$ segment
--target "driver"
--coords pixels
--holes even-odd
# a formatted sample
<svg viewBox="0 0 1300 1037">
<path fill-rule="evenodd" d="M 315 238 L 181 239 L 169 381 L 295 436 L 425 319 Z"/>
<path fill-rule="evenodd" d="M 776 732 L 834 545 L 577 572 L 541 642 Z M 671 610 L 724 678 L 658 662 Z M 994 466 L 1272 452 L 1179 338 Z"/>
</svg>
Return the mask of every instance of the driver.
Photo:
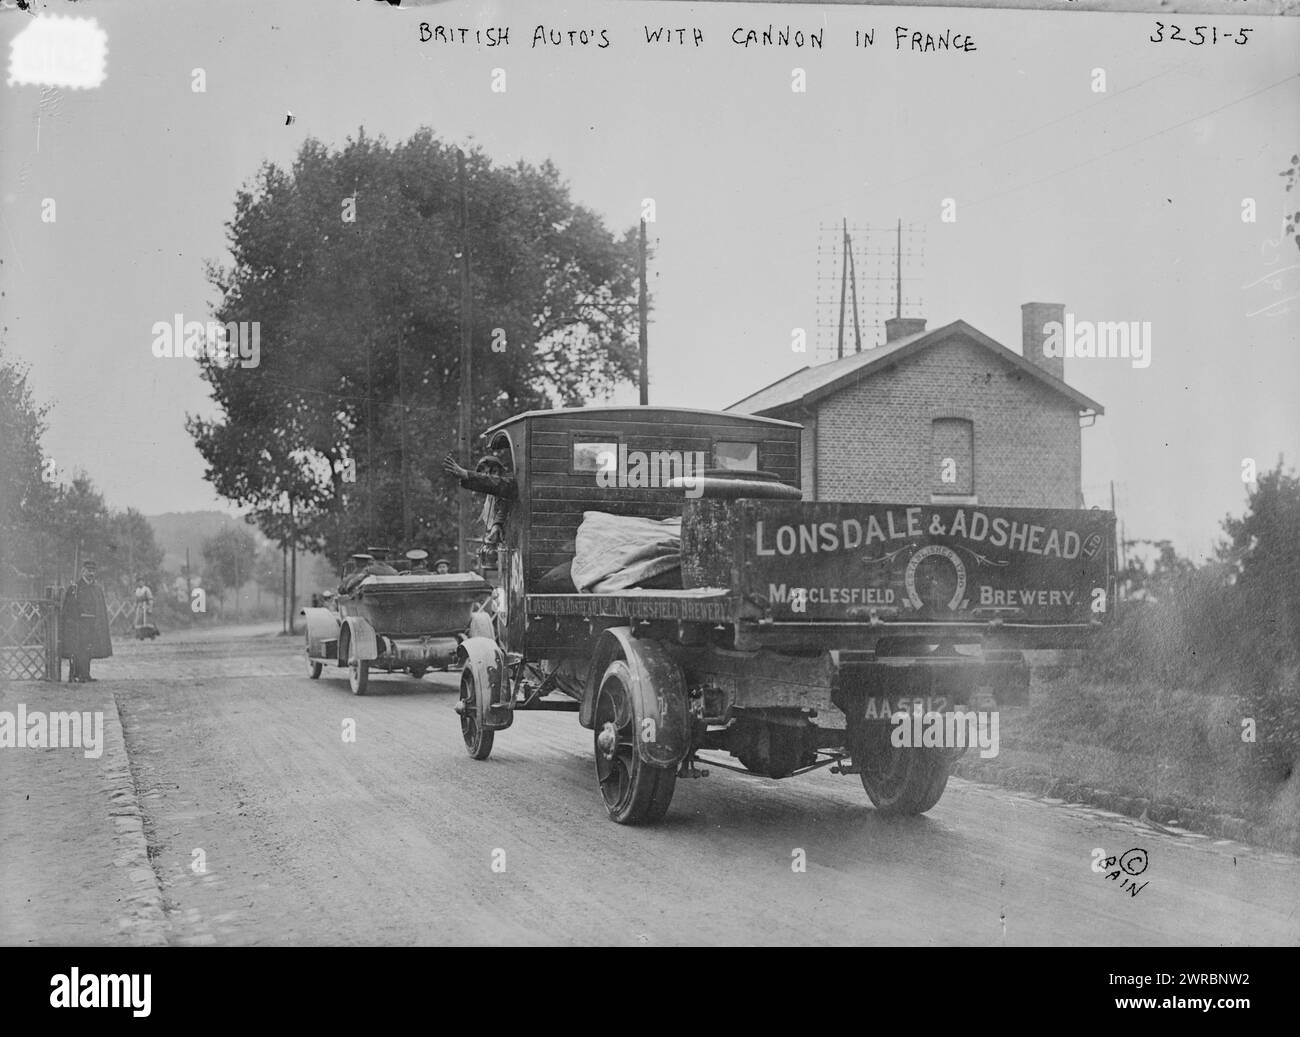
<svg viewBox="0 0 1300 1037">
<path fill-rule="evenodd" d="M 509 474 L 509 447 L 503 444 L 492 453 L 479 458 L 473 473 L 462 467 L 450 451 L 443 460 L 443 471 L 457 478 L 462 487 L 485 495 L 480 517 L 485 529 L 484 548 L 498 544 L 502 540 L 508 508 L 507 502 L 518 498 L 518 484 L 513 475 Z"/>
<path fill-rule="evenodd" d="M 397 575 L 397 570 L 384 562 L 376 560 L 372 554 L 366 553 L 358 553 L 351 556 L 355 567 L 354 571 L 344 577 L 340 584 L 339 589 L 339 594 L 348 594 L 358 587 L 365 578 L 371 575 Z"/>
</svg>

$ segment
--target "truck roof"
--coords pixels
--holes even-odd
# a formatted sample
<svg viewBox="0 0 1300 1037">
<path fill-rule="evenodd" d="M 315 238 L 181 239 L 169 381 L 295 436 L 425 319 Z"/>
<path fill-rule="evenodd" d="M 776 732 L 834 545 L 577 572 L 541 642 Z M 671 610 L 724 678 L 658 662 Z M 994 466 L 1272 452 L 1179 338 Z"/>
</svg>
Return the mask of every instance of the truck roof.
<svg viewBox="0 0 1300 1037">
<path fill-rule="evenodd" d="M 654 414 L 677 415 L 697 415 L 724 418 L 733 421 L 787 428 L 803 428 L 797 423 L 768 417 L 740 414 L 734 412 L 688 408 L 656 406 L 588 406 L 581 407 L 534 410 L 515 415 L 498 423 L 485 431 L 482 436 L 489 437 L 498 431 L 524 420 L 566 416 L 577 417 L 598 415 L 608 417 L 626 415 L 631 420 Z"/>
</svg>

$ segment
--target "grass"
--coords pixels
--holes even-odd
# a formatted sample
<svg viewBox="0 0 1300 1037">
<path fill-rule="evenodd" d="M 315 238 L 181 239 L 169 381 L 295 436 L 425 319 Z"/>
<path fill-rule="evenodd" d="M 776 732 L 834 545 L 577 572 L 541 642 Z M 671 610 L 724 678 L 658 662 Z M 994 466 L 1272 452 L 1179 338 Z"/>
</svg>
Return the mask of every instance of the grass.
<svg viewBox="0 0 1300 1037">
<path fill-rule="evenodd" d="M 1035 670 L 1028 706 L 1002 709 L 1000 753 L 994 768 L 1107 791 L 1117 797 L 1172 804 L 1188 811 L 1241 817 L 1267 829 L 1288 845 L 1300 837 L 1300 783 L 1293 766 L 1277 767 L 1277 747 L 1268 748 L 1256 717 L 1255 741 L 1243 740 L 1252 711 L 1247 698 L 1226 687 L 1219 695 L 1143 682 L 1102 685 L 1090 682 L 1076 670 Z"/>
</svg>

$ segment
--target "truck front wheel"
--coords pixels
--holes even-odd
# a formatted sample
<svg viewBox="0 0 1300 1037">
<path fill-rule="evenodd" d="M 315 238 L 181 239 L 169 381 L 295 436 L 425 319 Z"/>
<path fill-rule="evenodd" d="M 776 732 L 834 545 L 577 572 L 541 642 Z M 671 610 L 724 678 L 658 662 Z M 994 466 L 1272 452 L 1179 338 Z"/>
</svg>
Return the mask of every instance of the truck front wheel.
<svg viewBox="0 0 1300 1037">
<path fill-rule="evenodd" d="M 477 689 L 472 668 L 467 665 L 462 673 L 460 688 L 460 700 L 459 709 L 463 740 L 467 751 L 471 757 L 477 760 L 486 760 L 493 749 L 494 730 L 482 727 L 479 719 L 477 698 L 479 694 L 490 695 L 490 689 Z"/>
<path fill-rule="evenodd" d="M 855 752 L 855 763 L 859 764 L 862 783 L 874 806 L 883 814 L 898 815 L 916 815 L 928 811 L 939 801 L 945 789 L 950 767 L 950 756 L 944 749 L 896 747 L 890 741 L 890 723 L 867 723 L 860 737 L 860 752 Z"/>
</svg>

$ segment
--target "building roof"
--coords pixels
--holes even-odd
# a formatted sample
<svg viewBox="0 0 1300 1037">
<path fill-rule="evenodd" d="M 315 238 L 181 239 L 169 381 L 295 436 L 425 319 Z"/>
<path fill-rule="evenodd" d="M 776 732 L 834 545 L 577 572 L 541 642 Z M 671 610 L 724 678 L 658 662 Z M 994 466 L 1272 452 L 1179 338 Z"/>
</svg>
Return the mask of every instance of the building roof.
<svg viewBox="0 0 1300 1037">
<path fill-rule="evenodd" d="M 1080 410 L 1104 414 L 1104 408 L 1098 403 L 1054 376 L 1038 365 L 1007 348 L 964 321 L 958 320 L 942 327 L 906 336 L 889 343 L 826 363 L 803 368 L 732 404 L 727 410 L 739 414 L 764 414 L 796 404 L 811 404 L 859 380 L 905 360 L 920 351 L 958 337 L 965 338 L 987 349 L 1000 359 L 1070 400 Z"/>
</svg>

